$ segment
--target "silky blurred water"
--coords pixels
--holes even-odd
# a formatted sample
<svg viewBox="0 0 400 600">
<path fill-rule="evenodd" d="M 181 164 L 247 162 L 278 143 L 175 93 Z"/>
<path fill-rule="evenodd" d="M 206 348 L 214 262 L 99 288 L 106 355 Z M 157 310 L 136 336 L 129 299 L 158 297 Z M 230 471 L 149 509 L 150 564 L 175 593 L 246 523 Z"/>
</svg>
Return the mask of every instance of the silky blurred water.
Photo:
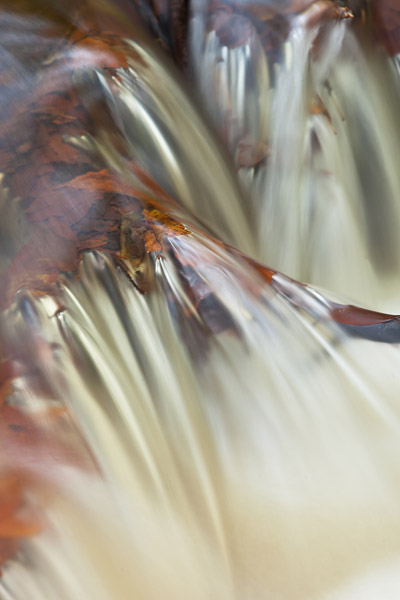
<svg viewBox="0 0 400 600">
<path fill-rule="evenodd" d="M 307 14 L 292 19 L 290 33 L 271 65 L 254 30 L 246 43 L 230 48 L 221 42 L 205 16 L 208 5 L 196 4 L 190 28 L 191 64 L 189 71 L 197 98 L 152 47 L 125 40 L 128 66 L 112 74 L 96 67 L 87 78 L 78 71 L 74 82 L 84 103 L 95 86 L 109 112 L 89 137 L 69 140 L 112 167 L 123 181 L 149 192 L 148 185 L 126 159 L 127 149 L 137 162 L 177 202 L 171 212 L 184 228 L 169 231 L 139 267 L 129 255 L 114 257 L 102 250 L 83 252 L 78 277 L 62 274 L 52 295 L 19 294 L 2 315 L 2 338 L 19 367 L 8 402 L 24 409 L 45 433 L 53 427 L 47 408 L 67 410 L 55 430 L 63 446 L 76 448 L 77 461 L 54 455 L 53 440 L 39 460 L 33 456 L 25 491 L 42 522 L 41 532 L 22 541 L 17 556 L 6 564 L 0 583 L 0 596 L 6 600 L 114 600 L 184 598 L 300 600 L 397 599 L 400 594 L 400 405 L 399 343 L 386 343 L 385 336 L 348 328 L 333 317 L 332 302 L 352 300 L 373 310 L 399 310 L 399 174 L 398 79 L 393 63 L 346 21 L 330 23 L 314 53 L 320 24 L 310 27 Z M 1 469 L 20 466 L 18 454 L 2 443 Z M 129 213 L 121 229 L 122 249 L 128 240 L 136 217 Z M 243 254 L 282 272 L 265 272 Z M 237 149 L 242 141 L 247 154 L 241 165 Z M 112 134 L 116 122 L 125 150 Z"/>
<path fill-rule="evenodd" d="M 371 40 L 356 33 L 346 21 L 310 27 L 304 13 L 292 18 L 289 36 L 280 49 L 280 55 L 266 56 L 254 26 L 244 42 L 228 48 L 218 37 L 218 30 L 207 28 L 208 13 L 201 4 L 192 21 L 192 59 L 200 91 L 211 117 L 221 136 L 228 141 L 247 199 L 247 213 L 253 216 L 252 225 L 257 241 L 257 254 L 264 263 L 297 279 L 330 289 L 369 307 L 395 312 L 399 310 L 399 287 L 397 275 L 400 261 L 398 192 L 400 185 L 397 158 L 400 152 L 399 81 L 395 65 Z M 266 158 L 245 165 L 236 151 L 241 139 L 254 147 L 265 147 Z M 318 37 L 325 26 L 322 43 Z M 318 38 L 318 53 L 314 48 Z"/>
</svg>

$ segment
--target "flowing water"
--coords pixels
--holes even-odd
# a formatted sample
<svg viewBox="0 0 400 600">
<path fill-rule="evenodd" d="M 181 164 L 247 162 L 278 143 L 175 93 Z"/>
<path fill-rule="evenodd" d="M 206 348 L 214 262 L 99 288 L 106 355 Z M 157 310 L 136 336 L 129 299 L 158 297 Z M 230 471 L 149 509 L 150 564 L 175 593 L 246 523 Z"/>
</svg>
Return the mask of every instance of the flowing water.
<svg viewBox="0 0 400 600">
<path fill-rule="evenodd" d="M 372 310 L 399 311 L 399 169 L 398 75 L 393 62 L 345 20 L 311 26 L 309 12 L 290 19 L 290 35 L 273 56 L 265 55 L 255 29 L 234 45 L 222 42 L 204 3 L 194 5 L 190 28 L 189 87 L 149 43 L 123 39 L 127 66 L 112 72 L 99 68 L 77 69 L 72 80 L 81 103 L 93 112 L 94 127 L 83 135 L 63 134 L 70 147 L 113 170 L 118 197 L 107 200 L 118 213 L 119 249 L 114 255 L 102 246 L 82 252 L 78 273 L 60 273 L 51 291 L 20 290 L 2 313 L 2 342 L 15 370 L 6 405 L 30 417 L 17 441 L 1 436 L 0 474 L 16 473 L 23 486 L 24 505 L 11 517 L 10 502 L 0 501 L 0 535 L 19 537 L 18 553 L 5 564 L 0 582 L 0 598 L 7 600 L 111 600 L 152 599 L 395 600 L 400 596 L 400 392 L 399 320 L 346 306 L 343 296 Z M 135 186 L 142 207 L 124 209 L 129 186 Z M 35 523 L 36 532 L 20 536 L 11 522 Z M 79 226 L 84 233 L 94 227 L 94 217 L 88 213 Z M 17 225 L 36 234 L 29 215 Z M 4 204 L 13 191 L 4 181 Z M 112 212 L 102 214 L 112 230 Z M 144 235 L 146 252 L 135 241 Z M 0 498 L 8 480 L 0 478 Z M 206 121 L 213 122 L 221 145 Z"/>
<path fill-rule="evenodd" d="M 230 147 L 248 200 L 253 204 L 253 227 L 257 242 L 257 253 L 263 262 L 297 279 L 330 289 L 356 300 L 360 304 L 395 312 L 399 310 L 399 285 L 397 279 L 400 257 L 398 194 L 400 183 L 398 160 L 400 150 L 398 105 L 400 90 L 394 64 L 372 47 L 370 41 L 357 36 L 345 20 L 329 27 L 315 57 L 315 41 L 319 34 L 318 26 L 310 28 L 303 13 L 293 19 L 289 36 L 280 50 L 281 55 L 268 58 L 255 31 L 246 32 L 248 39 L 230 49 L 219 39 L 215 29 L 204 34 L 206 19 L 200 10 L 192 24 L 193 60 L 200 90 L 214 123 Z M 265 147 L 266 159 L 262 155 L 249 157 L 245 163 L 236 150 L 243 140 L 255 148 Z"/>
</svg>

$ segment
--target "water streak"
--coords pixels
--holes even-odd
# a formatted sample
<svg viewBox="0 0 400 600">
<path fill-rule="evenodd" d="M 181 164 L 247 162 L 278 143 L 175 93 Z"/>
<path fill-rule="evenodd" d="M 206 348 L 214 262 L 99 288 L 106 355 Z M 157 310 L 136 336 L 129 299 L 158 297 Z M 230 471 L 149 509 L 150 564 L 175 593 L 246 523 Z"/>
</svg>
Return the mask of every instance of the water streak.
<svg viewBox="0 0 400 600">
<path fill-rule="evenodd" d="M 192 58 L 199 88 L 207 108 L 223 139 L 229 145 L 244 188 L 253 206 L 252 224 L 257 236 L 257 255 L 267 264 L 297 279 L 333 290 L 366 306 L 397 312 L 399 305 L 399 289 L 396 275 L 400 261 L 398 191 L 400 184 L 397 162 L 400 126 L 398 114 L 399 82 L 388 59 L 375 47 L 351 29 L 346 21 L 326 24 L 323 19 L 311 22 L 309 11 L 292 19 L 287 39 L 279 47 L 280 54 L 266 55 L 254 25 L 235 43 L 227 39 L 217 10 L 214 15 L 214 28 L 209 24 L 211 10 L 205 2 L 192 19 Z"/>
</svg>

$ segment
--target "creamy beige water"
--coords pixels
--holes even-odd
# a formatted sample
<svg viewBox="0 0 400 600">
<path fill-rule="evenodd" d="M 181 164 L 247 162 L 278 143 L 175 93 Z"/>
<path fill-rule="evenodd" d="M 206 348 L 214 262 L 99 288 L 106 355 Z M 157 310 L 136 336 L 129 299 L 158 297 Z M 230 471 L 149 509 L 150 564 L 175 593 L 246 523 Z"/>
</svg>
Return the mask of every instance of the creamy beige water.
<svg viewBox="0 0 400 600">
<path fill-rule="evenodd" d="M 304 598 L 347 597 L 346 585 L 363 587 L 363 577 L 378 577 L 377 590 L 389 584 L 387 571 L 400 552 L 398 393 L 400 383 L 398 347 L 348 339 L 334 325 L 316 325 L 266 288 L 261 298 L 250 293 L 252 276 L 209 244 L 187 238 L 179 251 L 201 255 L 214 251 L 219 260 L 198 270 L 213 288 L 236 322 L 241 336 L 221 334 L 211 343 L 205 359 L 190 358 L 175 327 L 161 291 L 145 299 L 104 257 L 88 256 L 83 266 L 82 282 L 68 283 L 62 296 L 67 309 L 61 317 L 47 319 L 54 309 L 44 300 L 36 306 L 48 344 L 58 344 L 56 366 L 48 363 L 42 377 L 54 380 L 54 366 L 64 382 L 58 392 L 72 410 L 100 466 L 103 481 L 66 470 L 59 472 L 58 493 L 47 509 L 48 531 L 23 545 L 21 559 L 7 568 L 3 582 L 4 598 L 44 598 L 166 598 Z M 156 270 L 157 281 L 167 287 L 174 267 L 165 259 Z M 239 275 L 249 281 L 242 292 L 238 283 Z M 111 287 L 121 300 L 109 300 Z M 315 301 L 315 313 L 325 310 Z M 352 598 L 363 597 L 354 591 Z"/>
</svg>

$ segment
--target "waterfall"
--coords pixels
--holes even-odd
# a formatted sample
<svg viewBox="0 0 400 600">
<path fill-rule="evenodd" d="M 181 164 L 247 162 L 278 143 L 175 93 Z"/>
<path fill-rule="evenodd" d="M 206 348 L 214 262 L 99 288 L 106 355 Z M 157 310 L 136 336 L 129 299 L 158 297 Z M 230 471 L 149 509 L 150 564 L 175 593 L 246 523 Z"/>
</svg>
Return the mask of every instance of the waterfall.
<svg viewBox="0 0 400 600">
<path fill-rule="evenodd" d="M 30 60 L 18 60 L 22 98 L 1 123 L 0 148 L 6 148 L 0 194 L 5 221 L 0 226 L 2 301 L 0 321 L 0 597 L 6 600 L 216 599 L 333 600 L 398 599 L 400 592 L 400 406 L 400 318 L 381 311 L 399 312 L 399 169 L 398 76 L 394 61 L 370 41 L 365 25 L 331 17 L 331 2 L 300 2 L 294 14 L 270 1 L 225 4 L 194 2 L 189 18 L 189 63 L 184 77 L 143 32 L 143 38 L 113 3 L 72 5 L 69 21 L 55 0 L 38 16 L 23 4 L 3 9 L 16 34 L 10 37 L 0 28 L 0 50 L 10 57 L 23 51 L 14 42 L 24 31 Z M 254 16 L 266 23 L 269 37 L 280 22 L 285 35 L 270 50 Z"/>
</svg>

